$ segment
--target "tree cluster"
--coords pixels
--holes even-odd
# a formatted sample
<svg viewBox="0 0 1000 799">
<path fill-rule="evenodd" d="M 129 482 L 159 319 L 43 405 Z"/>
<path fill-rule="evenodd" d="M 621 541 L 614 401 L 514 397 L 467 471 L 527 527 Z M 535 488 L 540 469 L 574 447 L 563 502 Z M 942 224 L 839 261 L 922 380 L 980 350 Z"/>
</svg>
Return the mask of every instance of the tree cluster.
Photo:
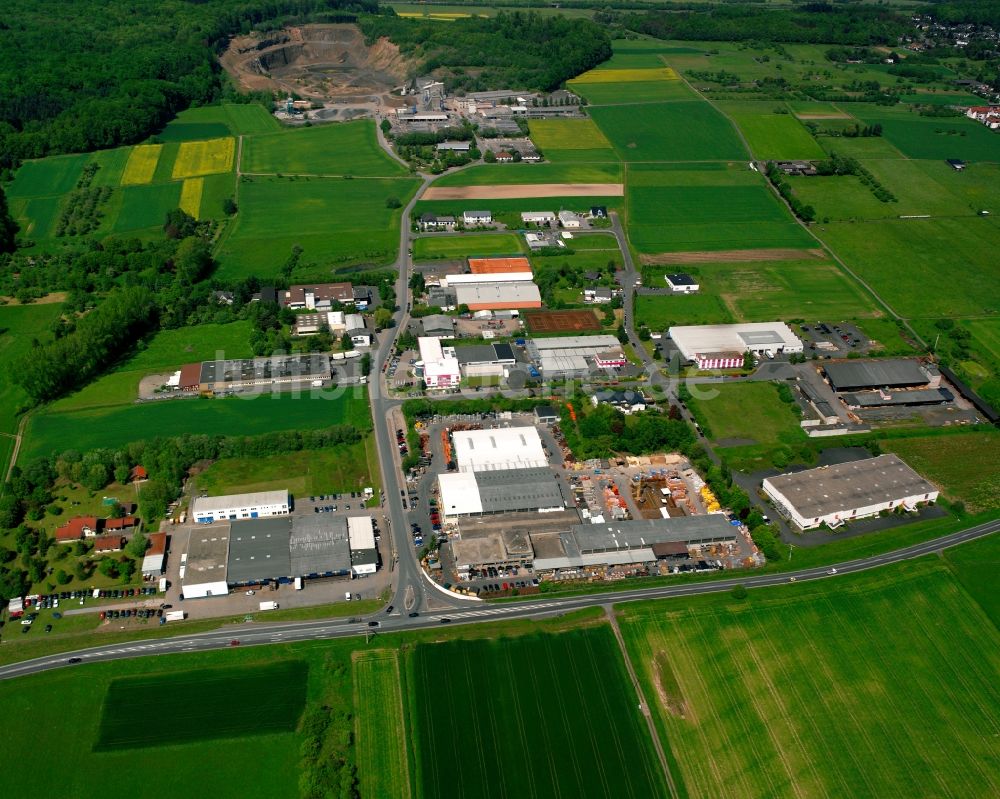
<svg viewBox="0 0 1000 799">
<path fill-rule="evenodd" d="M 793 213 L 804 222 L 809 223 L 815 221 L 816 215 L 814 207 L 801 201 L 795 194 L 790 184 L 784 175 L 772 161 L 767 164 L 766 175 L 782 197 L 788 204 Z"/>
<path fill-rule="evenodd" d="M 571 401 L 577 420 L 573 421 L 569 408 L 563 406 L 561 429 L 572 452 L 578 459 L 603 458 L 615 453 L 626 453 L 638 455 L 667 451 L 686 451 L 695 441 L 694 431 L 684 422 L 653 410 L 627 415 L 605 403 L 592 408 L 588 396 L 578 395 Z"/>
</svg>

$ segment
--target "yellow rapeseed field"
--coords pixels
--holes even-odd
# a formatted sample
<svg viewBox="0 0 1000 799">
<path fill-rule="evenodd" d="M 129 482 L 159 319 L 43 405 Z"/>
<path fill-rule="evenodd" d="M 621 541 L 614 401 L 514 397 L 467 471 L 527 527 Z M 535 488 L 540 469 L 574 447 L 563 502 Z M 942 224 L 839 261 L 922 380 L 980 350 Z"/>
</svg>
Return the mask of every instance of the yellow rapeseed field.
<svg viewBox="0 0 1000 799">
<path fill-rule="evenodd" d="M 232 137 L 181 143 L 172 172 L 173 179 L 178 179 L 227 172 L 233 168 L 235 141 Z"/>
<path fill-rule="evenodd" d="M 199 214 L 204 181 L 201 177 L 187 179 L 183 182 L 180 200 L 179 207 L 195 219 L 199 218 Z"/>
<path fill-rule="evenodd" d="M 152 145 L 140 145 L 133 147 L 129 155 L 121 180 L 121 185 L 136 185 L 147 184 L 152 180 L 163 145 L 158 144 Z"/>
<path fill-rule="evenodd" d="M 678 74 L 670 67 L 648 69 L 618 69 L 592 70 L 573 79 L 573 83 L 621 83 L 666 80 L 670 81 L 679 80 Z"/>
</svg>

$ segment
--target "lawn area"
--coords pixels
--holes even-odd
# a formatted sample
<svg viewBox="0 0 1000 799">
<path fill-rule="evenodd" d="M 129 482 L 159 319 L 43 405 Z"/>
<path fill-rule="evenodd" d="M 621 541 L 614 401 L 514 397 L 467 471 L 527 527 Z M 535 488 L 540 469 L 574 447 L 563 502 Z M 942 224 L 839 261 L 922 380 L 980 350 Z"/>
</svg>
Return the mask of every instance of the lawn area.
<svg viewBox="0 0 1000 799">
<path fill-rule="evenodd" d="M 196 477 L 198 488 L 214 495 L 258 492 L 286 488 L 295 496 L 312 496 L 322 494 L 347 493 L 371 487 L 377 492 L 380 486 L 380 477 L 374 441 L 369 437 L 355 444 L 337 446 L 319 450 L 308 450 L 257 457 L 219 460 Z"/>
<path fill-rule="evenodd" d="M 1000 534 L 993 535 L 952 548 L 944 550 L 945 561 L 951 568 L 956 578 L 996 625 L 1000 629 L 1000 593 L 996 589 L 996 576 L 1000 571 Z"/>
<path fill-rule="evenodd" d="M 824 158 L 825 153 L 803 124 L 790 113 L 774 114 L 775 103 L 771 102 L 721 102 L 720 107 L 739 127 L 746 138 L 755 157 L 764 160 L 807 160 Z"/>
<path fill-rule="evenodd" d="M 408 175 L 407 170 L 390 156 L 379 146 L 373 120 L 348 122 L 285 130 L 271 134 L 245 137 L 241 167 L 244 172 L 271 174 L 277 173 L 339 176 L 344 175 L 393 177 Z"/>
<path fill-rule="evenodd" d="M 884 450 L 895 453 L 914 469 L 937 486 L 948 499 L 964 501 L 968 511 L 974 513 L 1000 509 L 1000 475 L 995 467 L 997 454 L 1000 449 L 1000 434 L 994 430 L 950 435 L 935 435 L 890 439 L 879 442 Z"/>
<path fill-rule="evenodd" d="M 452 675 L 447 690 L 410 692 L 410 706 L 416 740 L 418 793 L 427 798 L 444 797 L 455 799 L 488 796 L 548 797 L 665 797 L 664 778 L 643 721 L 614 636 L 606 626 L 568 631 L 560 634 L 417 645 L 408 659 L 408 685 L 419 686 L 437 685 L 443 672 Z"/>
<path fill-rule="evenodd" d="M 631 162 L 656 161 L 712 161 L 745 160 L 748 156 L 731 123 L 707 102 L 695 101 L 652 104 L 646 105 L 638 115 L 632 107 L 623 106 L 591 108 L 591 115 L 624 161 Z"/>
<path fill-rule="evenodd" d="M 362 797 L 392 797 L 396 799 L 406 799 L 411 795 L 408 756 L 409 745 L 403 704 L 398 653 L 391 649 L 381 649 L 355 653 L 353 670 L 355 707 L 364 710 L 355 717 L 358 754 L 358 771 Z"/>
<path fill-rule="evenodd" d="M 692 386 L 694 396 L 690 403 L 698 419 L 708 423 L 714 442 L 729 439 L 751 439 L 760 444 L 776 443 L 799 439 L 805 437 L 799 426 L 799 416 L 793 412 L 798 406 L 782 402 L 779 398 L 776 385 L 769 382 L 745 382 L 747 383 L 697 386 L 706 396 L 700 399 Z"/>
<path fill-rule="evenodd" d="M 394 261 L 398 251 L 401 210 L 386 207 L 387 199 L 395 197 L 404 206 L 420 183 L 414 179 L 364 179 L 350 180 L 330 178 L 244 178 L 240 188 L 239 213 L 229 235 L 222 244 L 218 253 L 220 266 L 216 276 L 225 280 L 237 280 L 252 274 L 267 279 L 277 275 L 296 244 L 303 248 L 299 269 L 291 277 L 292 282 L 325 278 L 329 279 L 329 268 L 359 264 L 383 265 Z"/>
<path fill-rule="evenodd" d="M 908 318 L 957 318 L 995 314 L 999 311 L 996 295 L 982 290 L 995 277 L 996 260 L 994 254 L 1000 247 L 1000 227 L 990 218 L 953 218 L 898 220 L 857 223 L 836 223 L 816 226 L 813 231 L 899 313 Z M 934 284 L 941 274 L 949 274 L 948 291 L 928 292 L 926 287 Z M 953 269 L 955 263 L 962 263 L 963 269 Z"/>
<path fill-rule="evenodd" d="M 148 341 L 139 341 L 135 350 L 109 372 L 76 392 L 54 402 L 47 410 L 59 412 L 118 404 L 131 404 L 137 399 L 139 384 L 143 377 L 160 372 L 165 374 L 176 370 L 186 363 L 215 359 L 232 359 L 253 357 L 249 344 L 250 324 L 243 320 L 224 325 L 208 324 L 159 331 Z"/>
<path fill-rule="evenodd" d="M 511 233 L 498 233 L 445 236 L 432 236 L 413 239 L 413 257 L 417 260 L 456 259 L 479 256 L 522 254 L 525 248 L 521 237 Z"/>
<path fill-rule="evenodd" d="M 255 736 L 261 728 L 260 719 L 266 719 L 268 733 L 294 732 L 305 705 L 308 670 L 308 664 L 301 660 L 284 660 L 264 666 L 203 669 L 156 675 L 125 677 L 113 680 L 108 687 L 103 705 L 95 751 L 142 748 L 216 739 Z M 155 712 L 156 725 L 136 725 L 137 719 Z"/>
<path fill-rule="evenodd" d="M 0 305 L 0 370 L 5 376 L 0 383 L 0 433 L 14 433 L 17 427 L 16 410 L 28 402 L 27 394 L 10 379 L 16 361 L 31 351 L 33 337 L 43 342 L 51 339 L 50 326 L 60 315 L 61 303 L 37 303 L 26 305 Z M 6 464 L 6 457 L 1 461 Z"/>
<path fill-rule="evenodd" d="M 435 181 L 434 186 L 462 186 L 567 183 L 620 183 L 622 179 L 621 166 L 617 163 L 549 163 L 531 164 L 519 163 L 484 165 L 464 169 L 442 177 Z M 614 160 L 614 154 L 608 150 L 609 160 Z"/>
<path fill-rule="evenodd" d="M 168 437 L 188 434 L 243 435 L 251 436 L 281 430 L 328 427 L 339 424 L 352 424 L 364 430 L 372 428 L 364 387 L 353 387 L 337 398 L 315 397 L 307 392 L 298 398 L 290 392 L 247 398 L 180 400 L 134 405 L 92 408 L 63 412 L 46 411 L 34 415 L 28 425 L 21 455 L 27 461 L 33 457 L 60 452 L 70 447 L 82 451 L 103 447 L 118 447 L 131 441 L 157 436 Z"/>
<path fill-rule="evenodd" d="M 934 558 L 820 583 L 751 590 L 748 600 L 735 601 L 726 593 L 677 602 L 618 605 L 621 628 L 662 738 L 672 751 L 687 797 L 712 799 L 721 796 L 764 797 L 876 796 L 885 799 L 948 795 L 982 799 L 996 795 L 998 753 L 993 734 L 1000 716 L 1000 633 L 944 566 Z M 720 758 L 719 741 L 742 742 L 727 747 Z M 948 745 L 942 745 L 942 730 L 947 730 Z"/>
</svg>

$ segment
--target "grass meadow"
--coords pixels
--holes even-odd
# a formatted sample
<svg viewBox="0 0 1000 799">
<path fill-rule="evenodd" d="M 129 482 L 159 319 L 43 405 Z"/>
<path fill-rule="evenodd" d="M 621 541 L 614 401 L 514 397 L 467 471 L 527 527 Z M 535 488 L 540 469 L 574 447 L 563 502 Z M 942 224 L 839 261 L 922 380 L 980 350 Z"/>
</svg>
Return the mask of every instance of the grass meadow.
<svg viewBox="0 0 1000 799">
<path fill-rule="evenodd" d="M 982 291 L 995 277 L 996 253 L 1000 243 L 1000 228 L 992 219 L 955 217 L 818 225 L 813 231 L 899 313 L 908 318 L 956 318 L 996 314 L 999 310 L 995 293 Z M 938 284 L 942 275 L 948 275 L 947 291 L 928 291 L 928 287 Z M 962 269 L 953 268 L 956 263 L 962 263 Z"/>
<path fill-rule="evenodd" d="M 395 196 L 404 206 L 419 185 L 416 179 L 363 179 L 244 177 L 239 194 L 240 212 L 217 254 L 220 264 L 217 277 L 233 280 L 254 274 L 264 279 L 276 276 L 296 245 L 303 248 L 301 264 L 316 264 L 309 273 L 293 273 L 293 279 L 313 279 L 329 275 L 329 268 L 362 263 L 380 265 L 391 263 L 397 256 L 401 210 L 387 208 L 386 201 Z"/>
<path fill-rule="evenodd" d="M 691 389 L 694 396 L 690 402 L 699 418 L 707 423 L 716 442 L 728 439 L 751 439 L 759 444 L 780 443 L 805 437 L 799 426 L 799 416 L 792 411 L 798 406 L 782 402 L 779 398 L 776 386 L 769 382 L 747 382 L 702 386 L 696 387 L 710 396 L 698 399 L 698 393 Z"/>
<path fill-rule="evenodd" d="M 790 113 L 774 114 L 774 104 L 766 102 L 724 103 L 719 104 L 723 112 L 732 118 L 746 138 L 755 157 L 764 160 L 823 159 L 825 153 L 803 124 Z"/>
<path fill-rule="evenodd" d="M 358 121 L 315 126 L 310 128 L 284 130 L 273 134 L 251 136 L 245 139 L 241 166 L 242 172 L 268 174 L 351 175 L 362 177 L 403 177 L 409 175 L 406 169 L 379 146 L 373 120 Z"/>
<path fill-rule="evenodd" d="M 1000 632 L 936 557 L 824 582 L 755 590 L 742 602 L 723 594 L 680 602 L 633 604 L 616 607 L 625 640 L 664 742 L 670 746 L 687 796 L 696 799 L 722 796 L 767 797 L 876 796 L 888 799 L 928 796 L 992 797 L 1000 790 L 996 733 L 1000 719 Z"/>
<path fill-rule="evenodd" d="M 880 442 L 882 449 L 897 454 L 916 471 L 936 485 L 948 499 L 964 502 L 968 511 L 975 513 L 1000 509 L 1000 476 L 995 468 L 983 468 L 990 463 L 996 463 L 996 454 L 1000 449 L 1000 436 L 994 429 L 949 435 L 932 435 L 890 439 Z"/>
<path fill-rule="evenodd" d="M 611 630 L 603 626 L 558 634 L 417 645 L 409 658 L 407 683 L 418 687 L 439 684 L 442 673 L 450 675 L 446 690 L 411 692 L 410 705 L 416 739 L 418 793 L 427 799 L 493 796 L 548 797 L 651 797 L 667 795 L 664 779 Z"/>
<path fill-rule="evenodd" d="M 627 162 L 684 161 L 712 161 L 745 160 L 748 156 L 731 123 L 711 106 L 703 101 L 656 103 L 644 106 L 641 115 L 628 106 L 596 107 L 589 109 L 592 117 L 610 141 L 621 159 Z"/>
<path fill-rule="evenodd" d="M 196 107 L 179 112 L 175 118 L 169 122 L 156 138 L 163 142 L 182 142 L 209 139 L 222 137 L 275 132 L 281 129 L 278 122 L 262 105 L 255 103 L 244 104 L 224 103 L 220 105 Z"/>
<path fill-rule="evenodd" d="M 911 158 L 936 160 L 954 158 L 970 161 L 1000 162 L 995 134 L 983 125 L 963 117 L 953 118 L 941 118 L 921 117 L 914 112 L 908 114 L 904 112 L 886 113 L 882 107 L 858 104 L 857 108 L 852 108 L 856 116 L 869 124 L 880 123 L 883 127 L 883 136 L 905 155 Z"/>
<path fill-rule="evenodd" d="M 99 448 L 122 446 L 145 435 L 169 437 L 191 434 L 222 435 L 259 435 L 277 430 L 326 427 L 347 423 L 365 430 L 372 428 L 367 400 L 362 387 L 352 387 L 338 397 L 313 396 L 309 391 L 298 397 L 290 392 L 247 398 L 172 400 L 133 405 L 114 405 L 61 412 L 43 411 L 31 417 L 21 454 L 27 460 L 37 456 L 58 453 L 70 447 L 82 451 Z"/>
<path fill-rule="evenodd" d="M 286 488 L 295 496 L 312 496 L 322 494 L 345 493 L 371 487 L 377 491 L 380 485 L 380 475 L 375 444 L 370 437 L 354 444 L 341 445 L 320 450 L 305 450 L 259 457 L 218 460 L 196 478 L 197 486 L 213 496 L 274 490 Z"/>
<path fill-rule="evenodd" d="M 264 719 L 271 733 L 294 732 L 305 705 L 308 664 L 301 660 L 286 660 L 255 668 L 242 667 L 203 669 L 140 677 L 125 677 L 113 680 L 108 687 L 94 751 L 140 748 L 254 735 Z M 156 725 L 136 723 L 151 711 L 155 713 Z"/>
<path fill-rule="evenodd" d="M 418 260 L 457 259 L 470 257 L 500 255 L 523 254 L 525 248 L 522 237 L 509 233 L 498 233 L 494 234 L 485 234 L 446 236 L 432 236 L 413 239 L 413 259 Z"/>
<path fill-rule="evenodd" d="M 398 653 L 391 649 L 378 649 L 355 653 L 353 671 L 355 708 L 365 709 L 354 717 L 358 752 L 358 772 L 362 797 L 392 797 L 396 799 L 407 799 L 410 795 L 409 745 L 402 693 L 401 676 Z"/>
</svg>

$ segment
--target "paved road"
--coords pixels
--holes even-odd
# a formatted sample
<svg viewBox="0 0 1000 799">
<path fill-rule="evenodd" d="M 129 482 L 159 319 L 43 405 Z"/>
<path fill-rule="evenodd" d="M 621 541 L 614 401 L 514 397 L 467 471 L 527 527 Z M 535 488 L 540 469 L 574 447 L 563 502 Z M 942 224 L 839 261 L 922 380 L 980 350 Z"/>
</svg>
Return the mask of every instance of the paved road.
<svg viewBox="0 0 1000 799">
<path fill-rule="evenodd" d="M 439 626 L 445 618 L 456 624 L 469 624 L 523 618 L 545 617 L 593 606 L 661 598 L 679 597 L 727 591 L 739 584 L 750 589 L 783 584 L 831 578 L 834 567 L 838 576 L 861 572 L 925 555 L 1000 531 L 1000 520 L 994 520 L 933 540 L 872 557 L 780 574 L 743 574 L 736 578 L 689 584 L 571 597 L 541 598 L 507 603 L 471 606 L 422 614 L 412 618 L 397 608 L 392 614 L 378 613 L 356 622 L 344 619 L 289 623 L 261 624 L 192 635 L 184 635 L 152 641 L 112 644 L 47 656 L 0 668 L 0 680 L 66 667 L 69 657 L 79 657 L 82 662 L 99 662 L 152 655 L 202 651 L 227 648 L 237 639 L 241 646 L 262 645 L 363 635 L 372 630 L 368 622 L 377 621 L 380 631 L 395 632 Z"/>
</svg>

